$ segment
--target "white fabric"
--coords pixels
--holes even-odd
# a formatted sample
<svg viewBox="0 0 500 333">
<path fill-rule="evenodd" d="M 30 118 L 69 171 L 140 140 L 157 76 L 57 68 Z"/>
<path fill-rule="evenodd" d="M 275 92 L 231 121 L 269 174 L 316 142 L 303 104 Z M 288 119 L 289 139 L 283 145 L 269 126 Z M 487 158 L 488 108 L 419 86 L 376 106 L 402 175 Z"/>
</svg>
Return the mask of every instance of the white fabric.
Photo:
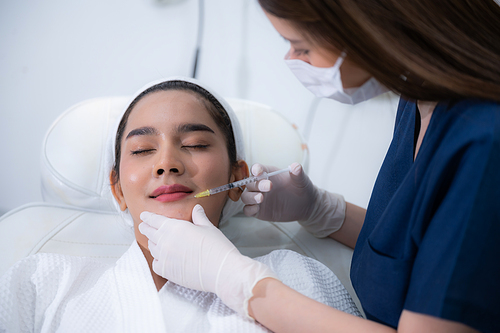
<svg viewBox="0 0 500 333">
<path fill-rule="evenodd" d="M 237 117 L 229 103 L 206 85 L 193 78 L 179 76 L 175 76 L 153 81 L 145 85 L 132 96 L 129 101 L 117 117 L 115 123 L 111 128 L 106 144 L 106 148 L 104 168 L 109 176 L 115 161 L 115 148 L 116 134 L 120 122 L 125 112 L 131 103 L 144 91 L 158 84 L 169 81 L 174 81 L 178 80 L 192 83 L 201 87 L 208 91 L 216 98 L 226 111 L 231 120 L 236 148 L 236 156 L 237 160 L 244 160 L 245 156 L 243 134 Z M 219 224 L 223 224 L 231 217 L 241 211 L 244 205 L 239 199 L 237 202 L 228 199 L 225 204 Z M 127 209 L 122 213 L 116 200 L 112 200 L 116 210 L 121 214 L 123 219 L 129 226 L 133 226 L 133 220 Z M 108 196 L 111 194 L 103 194 Z M 110 187 L 108 190 L 111 191 Z"/>
<path fill-rule="evenodd" d="M 346 54 L 343 52 L 332 67 L 324 68 L 316 67 L 299 59 L 289 59 L 289 52 L 285 56 L 285 63 L 301 83 L 317 97 L 323 97 L 335 100 L 341 103 L 354 105 L 370 99 L 388 91 L 386 87 L 380 84 L 375 78 L 371 78 L 359 87 L 344 89 L 341 77 L 340 68 L 345 58 Z"/>
<path fill-rule="evenodd" d="M 157 293 L 147 262 L 135 241 L 127 252 L 113 265 L 108 265 L 86 258 L 41 253 L 27 258 L 19 262 L 0 278 L 0 332 L 167 332 L 268 332 L 264 327 L 237 314 L 226 306 L 213 294 L 189 289 L 169 282 Z M 361 316 L 348 293 L 332 272 L 321 263 L 288 250 L 279 250 L 258 259 L 272 268 L 284 283 L 309 297 L 354 315 Z"/>
</svg>

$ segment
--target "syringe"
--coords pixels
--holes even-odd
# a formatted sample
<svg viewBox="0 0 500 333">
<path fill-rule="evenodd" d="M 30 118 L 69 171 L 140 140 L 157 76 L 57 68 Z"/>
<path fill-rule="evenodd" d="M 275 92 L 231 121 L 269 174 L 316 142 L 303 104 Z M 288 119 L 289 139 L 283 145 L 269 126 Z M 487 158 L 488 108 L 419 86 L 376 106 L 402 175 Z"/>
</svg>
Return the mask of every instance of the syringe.
<svg viewBox="0 0 500 333">
<path fill-rule="evenodd" d="M 290 170 L 288 167 L 284 169 L 280 170 L 269 173 L 264 172 L 264 173 L 258 176 L 252 176 L 239 181 L 234 182 L 218 187 L 212 189 L 206 190 L 195 195 L 195 199 L 196 198 L 206 197 L 212 195 L 229 190 L 233 188 L 243 186 L 248 184 L 254 182 L 264 179 L 269 179 L 269 177 L 282 173 L 286 172 Z"/>
</svg>

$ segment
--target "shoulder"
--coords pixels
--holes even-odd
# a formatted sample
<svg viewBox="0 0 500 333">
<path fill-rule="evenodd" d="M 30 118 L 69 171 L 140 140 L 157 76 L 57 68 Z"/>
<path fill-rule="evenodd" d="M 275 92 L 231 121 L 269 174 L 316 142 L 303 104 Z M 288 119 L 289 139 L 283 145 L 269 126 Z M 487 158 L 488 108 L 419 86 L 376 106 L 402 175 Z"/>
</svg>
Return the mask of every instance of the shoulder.
<svg viewBox="0 0 500 333">
<path fill-rule="evenodd" d="M 2 293 L 18 294 L 25 294 L 32 293 L 34 298 L 41 289 L 48 295 L 56 293 L 59 285 L 67 283 L 92 274 L 101 274 L 108 266 L 89 258 L 79 257 L 48 253 L 40 253 L 25 258 L 19 261 L 0 277 L 0 289 Z"/>
<path fill-rule="evenodd" d="M 488 160 L 490 155 L 499 153 L 500 133 L 500 104 L 494 101 L 467 99 L 462 100 L 443 102 L 437 106 L 431 119 L 428 131 L 429 135 L 428 141 L 434 146 L 434 153 L 437 153 L 440 157 L 447 156 L 451 159 L 457 161 L 465 158 L 470 161 L 470 156 L 479 157 L 472 160 L 475 163 Z"/>
<path fill-rule="evenodd" d="M 65 276 L 71 276 L 93 271 L 99 268 L 106 268 L 108 265 L 102 263 L 87 257 L 80 257 L 57 254 L 49 253 L 39 253 L 22 259 L 13 266 L 2 276 L 2 280 L 14 279 L 18 281 L 26 280 L 29 276 L 32 283 L 40 282 L 44 280 L 52 282 L 60 280 Z"/>
<path fill-rule="evenodd" d="M 266 255 L 256 258 L 255 259 L 271 267 L 276 274 L 282 274 L 294 271 L 309 272 L 309 273 L 313 272 L 318 276 L 336 276 L 324 264 L 312 258 L 300 254 L 294 251 L 283 249 L 273 251 Z"/>
<path fill-rule="evenodd" d="M 0 294 L 22 295 L 27 298 L 31 297 L 36 299 L 37 293 L 42 292 L 47 296 L 55 295 L 60 285 L 65 284 L 91 274 L 100 274 L 106 269 L 106 265 L 89 258 L 47 253 L 40 253 L 25 258 L 19 261 L 0 277 Z"/>
<path fill-rule="evenodd" d="M 66 290 L 71 288 L 73 282 L 84 279 L 92 273 L 99 273 L 98 267 L 103 267 L 102 264 L 91 259 L 46 253 L 41 253 L 24 258 L 19 261 L 0 277 L 0 324 L 4 324 L 14 330 L 31 330 L 36 322 L 35 316 L 42 316 L 45 311 L 58 296 L 62 289 Z"/>
<path fill-rule="evenodd" d="M 276 250 L 264 256 L 255 259 L 269 266 L 277 275 L 282 282 L 296 290 L 304 290 L 316 286 L 322 285 L 337 286 L 340 282 L 333 272 L 332 272 L 324 265 L 318 261 L 290 250 Z"/>
<path fill-rule="evenodd" d="M 444 101 L 445 103 L 450 110 L 454 109 L 457 110 L 463 110 L 467 111 L 469 110 L 475 112 L 481 111 L 482 112 L 496 112 L 500 111 L 500 102 L 495 101 L 491 100 L 479 99 L 459 99 L 455 100 Z"/>
<path fill-rule="evenodd" d="M 360 313 L 348 292 L 334 273 L 330 269 L 320 262 L 312 258 L 307 257 L 290 250 L 276 250 L 266 255 L 255 259 L 267 265 L 276 273 L 278 277 L 284 284 L 301 293 L 315 300 L 333 307 L 345 312 L 360 316 Z"/>
<path fill-rule="evenodd" d="M 486 135 L 490 136 L 498 133 L 500 129 L 500 103 L 486 100 L 470 99 L 462 99 L 464 100 L 448 101 L 438 105 L 435 110 L 436 118 L 445 124 L 449 126 L 450 130 L 460 130 L 464 136 L 473 135 L 477 136 Z"/>
</svg>

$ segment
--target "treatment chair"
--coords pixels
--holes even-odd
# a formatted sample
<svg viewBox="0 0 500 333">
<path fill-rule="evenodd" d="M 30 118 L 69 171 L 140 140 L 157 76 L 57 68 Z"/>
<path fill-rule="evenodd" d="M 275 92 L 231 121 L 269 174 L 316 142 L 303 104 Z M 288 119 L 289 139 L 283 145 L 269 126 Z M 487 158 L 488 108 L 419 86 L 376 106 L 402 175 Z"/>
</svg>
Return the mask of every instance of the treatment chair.
<svg viewBox="0 0 500 333">
<path fill-rule="evenodd" d="M 43 202 L 31 203 L 10 211 L 0 218 L 0 275 L 17 261 L 27 256 L 40 252 L 45 252 L 90 257 L 109 262 L 115 261 L 127 250 L 134 238 L 114 209 L 109 188 L 109 176 L 104 167 L 105 148 L 109 130 L 128 101 L 130 97 L 107 97 L 84 101 L 71 107 L 56 120 L 48 131 L 42 145 L 41 176 Z M 241 212 L 220 228 L 243 254 L 254 257 L 266 254 L 275 249 L 289 249 L 318 260 L 330 268 L 338 277 L 350 293 L 360 309 L 359 302 L 350 283 L 349 272 L 352 250 L 331 239 L 318 239 L 307 232 L 296 222 L 288 223 L 272 223 L 245 216 Z M 245 143 L 246 160 L 249 166 L 258 163 L 284 168 L 293 162 L 300 162 L 307 172 L 308 160 L 308 149 L 295 127 L 279 114 L 265 105 L 244 100 L 228 99 L 241 124 Z"/>
</svg>

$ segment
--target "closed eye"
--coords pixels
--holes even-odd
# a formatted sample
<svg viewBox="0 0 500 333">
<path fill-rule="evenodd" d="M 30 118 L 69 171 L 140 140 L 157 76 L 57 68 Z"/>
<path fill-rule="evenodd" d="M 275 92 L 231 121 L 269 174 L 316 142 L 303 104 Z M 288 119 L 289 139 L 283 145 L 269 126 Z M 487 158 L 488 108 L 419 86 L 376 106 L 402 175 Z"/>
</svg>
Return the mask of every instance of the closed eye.
<svg viewBox="0 0 500 333">
<path fill-rule="evenodd" d="M 303 55 L 307 55 L 309 52 L 309 50 L 299 49 L 298 50 L 294 50 L 294 55 L 298 56 Z"/>
<path fill-rule="evenodd" d="M 189 149 L 196 149 L 194 150 L 201 149 L 205 149 L 209 147 L 209 145 L 185 145 L 181 147 Z"/>
<path fill-rule="evenodd" d="M 131 151 L 131 154 L 134 155 L 140 155 L 150 153 L 154 151 L 156 149 L 141 149 L 137 150 Z"/>
</svg>

